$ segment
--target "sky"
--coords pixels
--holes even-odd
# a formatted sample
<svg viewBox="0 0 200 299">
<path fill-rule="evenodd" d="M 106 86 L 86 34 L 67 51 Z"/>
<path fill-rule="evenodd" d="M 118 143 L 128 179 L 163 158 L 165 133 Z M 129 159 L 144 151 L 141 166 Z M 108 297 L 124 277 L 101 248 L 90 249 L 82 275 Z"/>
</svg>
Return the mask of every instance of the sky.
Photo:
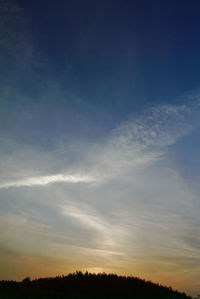
<svg viewBox="0 0 200 299">
<path fill-rule="evenodd" d="M 76 271 L 102 272 L 137 276 L 167 285 L 192 295 L 200 293 L 200 237 L 199 233 L 200 219 L 199 215 L 200 201 L 200 161 L 199 157 L 200 145 L 200 40 L 199 36 L 200 20 L 200 5 L 199 1 L 171 0 L 111 0 L 107 1 L 55 0 L 30 1 L 24 0 L 0 0 L 0 279 L 20 280 L 28 276 L 32 278 L 65 274 Z"/>
</svg>

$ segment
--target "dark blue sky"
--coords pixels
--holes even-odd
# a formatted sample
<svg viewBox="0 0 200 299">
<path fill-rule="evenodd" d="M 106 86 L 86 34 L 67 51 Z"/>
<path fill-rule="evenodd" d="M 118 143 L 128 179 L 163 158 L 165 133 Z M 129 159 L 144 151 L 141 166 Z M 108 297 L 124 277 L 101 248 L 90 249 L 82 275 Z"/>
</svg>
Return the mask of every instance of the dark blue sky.
<svg viewBox="0 0 200 299">
<path fill-rule="evenodd" d="M 5 15 L 2 19 L 2 28 L 7 26 L 8 34 L 3 36 L 3 40 L 6 46 L 2 50 L 2 66 L 1 85 L 3 89 L 12 87 L 14 94 L 19 93 L 24 96 L 25 107 L 29 110 L 35 111 L 32 115 L 35 124 L 28 125 L 23 115 L 16 122 L 21 121 L 20 130 L 22 126 L 31 130 L 33 134 L 24 133 L 29 140 L 29 134 L 35 144 L 37 137 L 43 137 L 44 144 L 48 144 L 53 136 L 62 135 L 65 130 L 67 135 L 81 135 L 87 138 L 104 135 L 106 131 L 114 128 L 120 123 L 150 107 L 162 104 L 180 104 L 185 102 L 185 94 L 195 92 L 199 87 L 200 47 L 199 35 L 200 21 L 199 15 L 200 5 L 199 1 L 132 1 L 72 1 L 56 0 L 33 1 L 17 0 L 21 8 L 18 12 L 7 9 Z M 7 95 L 8 101 L 13 103 L 12 95 Z M 13 102 L 17 103 L 17 96 Z"/>
<path fill-rule="evenodd" d="M 65 89 L 89 102 L 95 103 L 100 109 L 104 106 L 111 112 L 126 114 L 138 107 L 159 102 L 168 102 L 173 103 L 177 97 L 188 91 L 199 87 L 200 45 L 199 36 L 200 20 L 199 15 L 200 5 L 198 1 L 103 1 L 57 1 L 53 0 L 45 1 L 19 1 L 26 13 L 30 18 L 30 26 L 36 48 L 48 65 L 42 74 L 43 78 L 55 80 Z M 29 89 L 29 82 L 23 87 Z M 36 68 L 35 72 L 40 72 Z M 35 89 L 39 88 L 38 84 Z"/>
</svg>

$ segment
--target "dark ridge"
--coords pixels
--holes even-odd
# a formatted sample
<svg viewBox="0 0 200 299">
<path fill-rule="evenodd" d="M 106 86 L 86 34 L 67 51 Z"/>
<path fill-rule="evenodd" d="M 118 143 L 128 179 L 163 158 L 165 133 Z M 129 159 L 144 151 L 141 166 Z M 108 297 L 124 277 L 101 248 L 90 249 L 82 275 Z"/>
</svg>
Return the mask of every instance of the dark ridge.
<svg viewBox="0 0 200 299">
<path fill-rule="evenodd" d="M 137 299 L 192 299 L 184 293 L 181 293 L 172 289 L 172 288 L 153 283 L 137 277 L 121 276 L 113 274 L 107 274 L 103 273 L 99 274 L 84 273 L 76 271 L 78 272 L 64 276 L 60 276 L 36 279 L 32 280 L 28 277 L 21 282 L 11 281 L 0 281 L 0 299 L 15 298 L 21 299 L 25 298 L 27 299 L 38 298 L 36 299 L 45 298 L 55 298 L 78 299 L 103 299 L 110 298 Z"/>
</svg>

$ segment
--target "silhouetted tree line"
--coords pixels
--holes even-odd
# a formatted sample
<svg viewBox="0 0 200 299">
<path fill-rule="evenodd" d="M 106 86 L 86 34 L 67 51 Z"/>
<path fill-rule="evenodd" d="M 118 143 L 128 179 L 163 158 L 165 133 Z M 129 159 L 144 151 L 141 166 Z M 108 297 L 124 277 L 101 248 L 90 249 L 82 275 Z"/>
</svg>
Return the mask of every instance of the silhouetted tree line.
<svg viewBox="0 0 200 299">
<path fill-rule="evenodd" d="M 144 280 L 137 277 L 122 276 L 118 276 L 114 274 L 107 274 L 103 273 L 99 274 L 92 274 L 87 272 L 83 274 L 82 272 L 77 272 L 64 276 L 60 276 L 45 278 L 41 278 L 32 280 L 27 277 L 22 282 L 10 281 L 0 281 L 0 299 L 12 298 L 16 298 L 20 299 L 24 298 L 28 299 L 37 298 L 51 298 L 86 299 L 103 299 L 110 298 L 117 299 L 121 298 L 126 299 L 193 299 L 184 293 L 172 290 L 172 287 L 167 287 Z"/>
</svg>

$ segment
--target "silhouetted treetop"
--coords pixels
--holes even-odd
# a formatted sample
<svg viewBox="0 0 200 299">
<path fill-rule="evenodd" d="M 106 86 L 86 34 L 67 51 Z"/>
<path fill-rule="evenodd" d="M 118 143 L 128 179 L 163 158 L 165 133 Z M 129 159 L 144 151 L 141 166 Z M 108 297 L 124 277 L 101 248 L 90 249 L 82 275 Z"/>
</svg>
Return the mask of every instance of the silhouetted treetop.
<svg viewBox="0 0 200 299">
<path fill-rule="evenodd" d="M 22 282 L 10 281 L 0 281 L 0 298 L 4 299 L 9 298 L 54 298 L 93 299 L 107 298 L 140 299 L 192 299 L 188 296 L 186 294 L 175 291 L 170 287 L 163 286 L 137 277 L 123 276 L 119 276 L 115 274 L 105 274 L 107 273 L 92 274 L 87 272 L 83 273 L 77 270 L 77 272 L 66 275 L 36 279 L 32 280 L 28 277 L 22 280 Z"/>
</svg>

